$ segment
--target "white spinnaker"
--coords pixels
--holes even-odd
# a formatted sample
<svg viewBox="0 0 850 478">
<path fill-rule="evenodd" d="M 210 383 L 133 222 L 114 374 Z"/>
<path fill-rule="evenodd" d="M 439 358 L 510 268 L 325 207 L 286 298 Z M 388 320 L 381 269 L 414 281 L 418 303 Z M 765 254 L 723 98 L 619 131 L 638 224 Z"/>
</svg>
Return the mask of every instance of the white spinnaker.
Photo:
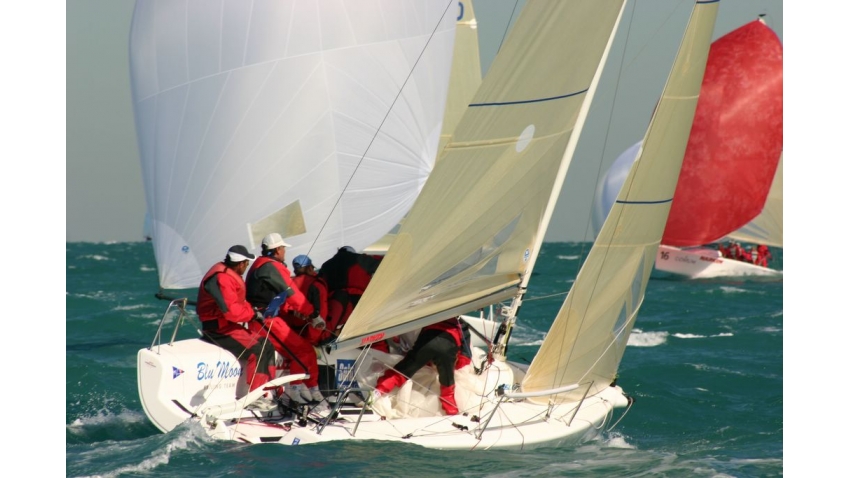
<svg viewBox="0 0 850 478">
<path fill-rule="evenodd" d="M 716 0 L 696 2 L 677 56 L 649 126 L 637 161 L 631 169 L 623 187 L 571 289 L 522 382 L 523 393 L 556 389 L 572 384 L 583 385 L 574 391 L 561 394 L 560 398 L 571 401 L 579 399 L 585 392 L 594 395 L 610 385 L 615 377 L 639 308 L 643 301 L 646 287 L 664 229 L 684 156 L 703 77 L 718 6 Z M 546 404 L 552 396 L 528 399 Z"/>
<path fill-rule="evenodd" d="M 443 119 L 458 8 L 455 1 L 377 0 L 316 0 L 233 2 L 138 1 L 132 23 L 130 50 L 132 90 L 147 207 L 150 217 L 161 288 L 196 288 L 204 272 L 234 244 L 259 246 L 247 227 L 297 202 L 303 212 L 307 233 L 289 238 L 288 258 L 307 252 L 320 264 L 344 244 L 361 249 L 385 234 L 409 209 L 433 166 Z"/>
</svg>

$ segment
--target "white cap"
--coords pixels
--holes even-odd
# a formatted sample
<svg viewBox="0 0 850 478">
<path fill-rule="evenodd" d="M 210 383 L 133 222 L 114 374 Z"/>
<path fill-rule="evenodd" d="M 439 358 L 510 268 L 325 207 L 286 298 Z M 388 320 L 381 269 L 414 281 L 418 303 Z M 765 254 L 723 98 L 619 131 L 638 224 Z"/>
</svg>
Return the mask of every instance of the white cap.
<svg viewBox="0 0 850 478">
<path fill-rule="evenodd" d="M 284 241 L 280 234 L 276 233 L 270 233 L 264 237 L 262 241 L 262 245 L 265 249 L 270 250 L 283 246 L 284 247 L 292 247 L 291 244 Z"/>
</svg>

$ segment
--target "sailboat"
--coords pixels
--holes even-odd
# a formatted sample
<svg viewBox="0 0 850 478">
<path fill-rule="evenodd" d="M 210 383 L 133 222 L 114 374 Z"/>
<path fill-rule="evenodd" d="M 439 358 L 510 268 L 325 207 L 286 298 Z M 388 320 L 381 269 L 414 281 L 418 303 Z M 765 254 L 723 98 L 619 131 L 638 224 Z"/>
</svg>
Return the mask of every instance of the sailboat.
<svg viewBox="0 0 850 478">
<path fill-rule="evenodd" d="M 737 240 L 782 248 L 782 48 L 778 38 L 762 20 L 758 19 L 743 25 L 715 41 L 710 52 L 700 99 L 673 205 L 655 263 L 656 277 L 707 278 L 737 276 L 781 277 L 781 271 L 723 256 L 712 241 Z M 597 189 L 594 214 L 594 224 L 600 224 L 634 159 L 640 144 L 635 144 L 618 157 Z"/>
<path fill-rule="evenodd" d="M 175 339 L 187 318 L 186 299 L 172 300 L 150 347 L 138 351 L 139 394 L 147 416 L 165 433 L 188 419 L 214 438 L 249 443 L 305 444 L 339 440 L 386 440 L 442 449 L 519 449 L 576 444 L 596 436 L 613 422 L 613 410 L 628 407 L 632 400 L 616 383 L 617 371 L 643 298 L 676 185 L 699 92 L 718 5 L 716 0 L 697 0 L 666 85 L 644 139 L 644 147 L 573 286 L 532 363 L 526 366 L 507 360 L 509 340 L 560 189 L 574 152 L 626 4 L 623 0 L 554 1 L 528 1 L 491 68 L 457 126 L 371 282 L 337 339 L 321 351 L 321 363 L 335 370 L 335 390 L 326 390 L 330 410 L 303 409 L 294 415 L 283 409 L 261 412 L 246 408 L 263 390 L 246 393 L 237 358 L 198 339 Z M 462 414 L 446 416 L 438 408 L 433 370 L 422 368 L 404 386 L 369 406 L 347 398 L 373 386 L 376 377 L 402 357 L 372 349 L 373 342 L 416 332 L 420 327 L 503 301 L 502 322 L 489 350 L 475 349 L 472 365 L 456 371 L 456 398 Z M 302 373 L 275 378 L 268 386 L 282 386 L 304 377 Z"/>
</svg>

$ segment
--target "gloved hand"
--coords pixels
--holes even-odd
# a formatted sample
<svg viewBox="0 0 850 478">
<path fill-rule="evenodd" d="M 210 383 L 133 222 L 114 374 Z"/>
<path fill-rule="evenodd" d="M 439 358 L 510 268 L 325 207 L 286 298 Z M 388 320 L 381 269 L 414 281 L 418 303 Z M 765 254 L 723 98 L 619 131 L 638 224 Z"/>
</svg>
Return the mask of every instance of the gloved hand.
<svg viewBox="0 0 850 478">
<path fill-rule="evenodd" d="M 326 326 L 326 322 L 321 316 L 317 316 L 311 320 L 311 324 L 315 329 L 320 330 L 325 330 Z"/>
<path fill-rule="evenodd" d="M 255 308 L 254 311 L 255 314 L 252 320 L 257 321 L 261 324 L 265 323 L 264 322 L 263 319 L 263 313 L 259 311 L 259 310 Z"/>
<path fill-rule="evenodd" d="M 265 317 L 273 317 L 278 315 L 280 308 L 284 303 L 288 297 L 285 292 L 283 292 L 272 299 L 266 309 Z"/>
</svg>

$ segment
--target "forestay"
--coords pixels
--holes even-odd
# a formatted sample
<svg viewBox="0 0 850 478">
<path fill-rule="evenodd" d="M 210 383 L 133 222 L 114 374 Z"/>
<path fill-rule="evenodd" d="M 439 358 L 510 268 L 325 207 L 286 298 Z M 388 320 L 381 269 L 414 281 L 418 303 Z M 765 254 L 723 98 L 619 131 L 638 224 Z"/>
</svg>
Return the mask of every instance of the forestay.
<svg viewBox="0 0 850 478">
<path fill-rule="evenodd" d="M 717 11 L 717 1 L 697 1 L 679 51 L 644 139 L 642 149 L 575 282 L 521 384 L 524 393 L 557 389 L 574 384 L 584 385 L 572 391 L 560 394 L 558 398 L 565 401 L 580 400 L 583 394 L 594 395 L 609 387 L 614 380 L 647 285 L 672 201 L 696 107 Z M 544 404 L 552 400 L 552 396 L 532 397 L 528 399 Z M 652 158 L 643 164 L 640 158 Z"/>
<path fill-rule="evenodd" d="M 132 90 L 147 206 L 161 288 L 196 288 L 208 266 L 221 260 L 229 245 L 240 243 L 256 248 L 264 231 L 282 232 L 294 246 L 288 252 L 289 257 L 308 252 L 320 264 L 344 244 L 360 249 L 380 238 L 404 216 L 434 165 L 444 111 L 458 9 L 456 1 L 395 0 L 391 2 L 336 1 L 330 9 L 320 0 L 289 2 L 160 2 L 139 0 L 133 16 L 130 47 Z"/>
</svg>

